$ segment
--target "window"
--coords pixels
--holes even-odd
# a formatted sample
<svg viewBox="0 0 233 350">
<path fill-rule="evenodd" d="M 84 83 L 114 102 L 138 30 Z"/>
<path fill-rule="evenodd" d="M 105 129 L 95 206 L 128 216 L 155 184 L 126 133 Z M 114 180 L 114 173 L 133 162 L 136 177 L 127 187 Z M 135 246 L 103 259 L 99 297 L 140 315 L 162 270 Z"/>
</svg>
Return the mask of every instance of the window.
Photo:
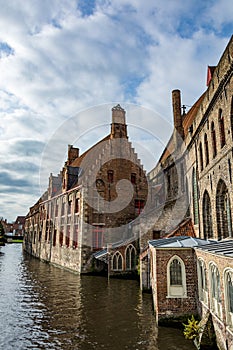
<svg viewBox="0 0 233 350">
<path fill-rule="evenodd" d="M 199 297 L 203 302 L 207 303 L 208 298 L 207 295 L 207 284 L 206 267 L 204 262 L 202 259 L 198 259 L 198 281 Z"/>
<path fill-rule="evenodd" d="M 204 239 L 208 239 L 213 237 L 212 217 L 211 204 L 209 195 L 207 191 L 204 192 L 203 201 L 203 209 L 202 207 L 203 213 L 203 225 Z"/>
<path fill-rule="evenodd" d="M 153 230 L 153 241 L 155 239 L 159 239 L 161 234 L 161 230 Z"/>
<path fill-rule="evenodd" d="M 232 275 L 231 277 L 229 273 L 228 278 L 227 284 L 228 290 L 229 306 L 229 310 L 232 314 L 233 312 L 233 284 Z"/>
<path fill-rule="evenodd" d="M 132 184 L 136 184 L 136 175 L 137 174 L 133 173 L 131 175 L 131 182 Z"/>
<path fill-rule="evenodd" d="M 217 225 L 218 231 L 218 240 L 223 239 L 228 237 L 232 237 L 232 228 L 231 209 L 230 200 L 228 190 L 224 181 L 220 179 L 217 187 L 216 204 Z"/>
<path fill-rule="evenodd" d="M 215 158 L 217 154 L 217 148 L 216 139 L 216 135 L 214 123 L 213 121 L 211 124 L 211 128 L 212 144 L 213 154 L 213 158 Z"/>
<path fill-rule="evenodd" d="M 108 181 L 109 183 L 113 183 L 114 179 L 114 172 L 111 170 L 109 170 L 107 174 Z"/>
<path fill-rule="evenodd" d="M 206 167 L 209 163 L 209 154 L 208 143 L 207 134 L 205 134 L 204 139 L 205 156 L 205 161 Z"/>
<path fill-rule="evenodd" d="M 173 259 L 173 260 L 170 265 L 170 284 L 173 285 L 182 285 L 182 276 L 181 265 L 180 261 L 177 260 L 179 259 Z"/>
<path fill-rule="evenodd" d="M 198 211 L 199 213 L 198 200 L 198 192 L 197 181 L 196 172 L 195 168 L 193 168 L 192 179 L 192 183 L 193 201 L 193 216 L 194 224 L 198 224 L 199 222 Z"/>
<path fill-rule="evenodd" d="M 200 143 L 199 147 L 199 151 L 200 165 L 200 169 L 202 172 L 203 168 L 203 156 L 202 143 Z"/>
<path fill-rule="evenodd" d="M 133 245 L 129 245 L 126 250 L 125 256 L 126 258 L 126 269 L 129 270 L 135 270 L 136 268 L 136 250 L 134 246 Z"/>
<path fill-rule="evenodd" d="M 186 297 L 187 295 L 186 282 L 186 275 L 184 262 L 178 256 L 174 256 L 169 262 L 167 266 L 167 291 L 168 297 L 173 298 L 171 297 L 179 298 Z"/>
<path fill-rule="evenodd" d="M 74 227 L 73 242 L 73 248 L 74 248 L 76 249 L 78 245 L 78 238 L 79 226 L 76 224 Z"/>
<path fill-rule="evenodd" d="M 119 271 L 123 270 L 123 258 L 121 254 L 121 253 L 118 252 L 118 251 L 113 255 L 112 260 L 112 269 L 115 271 Z"/>
<path fill-rule="evenodd" d="M 72 202 L 70 199 L 68 202 L 67 215 L 71 215 L 72 203 Z"/>
<path fill-rule="evenodd" d="M 103 246 L 103 227 L 101 226 L 94 226 L 92 233 L 92 243 L 93 249 L 101 249 Z"/>
<path fill-rule="evenodd" d="M 221 319 L 222 315 L 221 298 L 220 278 L 219 272 L 217 267 L 215 264 L 211 264 L 210 267 L 210 280 L 211 290 L 210 288 L 211 294 L 211 308 Z"/>
<path fill-rule="evenodd" d="M 224 290 L 225 294 L 225 301 L 226 315 L 227 323 L 232 329 L 233 325 L 233 271 L 231 270 L 227 270 L 224 276 L 224 282 L 225 286 Z"/>
<path fill-rule="evenodd" d="M 59 241 L 61 247 L 63 244 L 63 237 L 64 227 L 61 227 L 59 237 Z"/>
<path fill-rule="evenodd" d="M 167 194 L 169 198 L 171 194 L 171 176 L 168 172 L 167 177 Z"/>
<path fill-rule="evenodd" d="M 53 246 L 56 246 L 56 238 L 57 232 L 58 231 L 54 230 L 53 239 Z"/>
<path fill-rule="evenodd" d="M 230 159 L 228 159 L 228 168 L 230 181 L 232 184 L 232 176 L 231 163 Z"/>
<path fill-rule="evenodd" d="M 70 243 L 70 225 L 67 225 L 66 238 L 66 246 L 69 247 Z"/>
<path fill-rule="evenodd" d="M 64 216 L 65 214 L 65 203 L 63 198 L 62 200 L 62 205 L 61 212 L 61 216 Z"/>
<path fill-rule="evenodd" d="M 55 206 L 55 217 L 58 217 L 59 203 L 59 202 L 57 199 Z"/>
<path fill-rule="evenodd" d="M 76 198 L 75 201 L 75 213 L 79 213 L 79 198 Z"/>
<path fill-rule="evenodd" d="M 142 211 L 144 207 L 144 200 L 135 200 L 135 211 L 136 215 L 139 215 Z"/>
<path fill-rule="evenodd" d="M 218 120 L 219 124 L 220 140 L 221 148 L 226 144 L 225 135 L 224 119 L 222 111 L 222 109 L 219 109 L 219 115 Z"/>
</svg>

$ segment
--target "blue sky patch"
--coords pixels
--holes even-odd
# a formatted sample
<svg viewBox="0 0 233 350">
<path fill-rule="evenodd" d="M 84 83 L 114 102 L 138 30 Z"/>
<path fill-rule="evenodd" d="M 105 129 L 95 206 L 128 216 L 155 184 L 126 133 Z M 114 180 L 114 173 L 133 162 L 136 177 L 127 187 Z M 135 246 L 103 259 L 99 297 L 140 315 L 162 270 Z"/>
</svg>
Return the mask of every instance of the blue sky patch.
<svg viewBox="0 0 233 350">
<path fill-rule="evenodd" d="M 137 89 L 142 82 L 143 82 L 144 78 L 145 77 L 138 77 L 134 76 L 136 77 L 130 77 L 125 81 L 123 83 L 124 92 L 125 98 L 131 100 L 129 101 L 134 102 L 135 99 L 137 95 Z"/>
<path fill-rule="evenodd" d="M 77 8 L 78 6 L 78 8 L 81 12 L 83 17 L 89 16 L 93 14 L 95 9 L 95 0 L 79 0 L 78 3 Z"/>
<path fill-rule="evenodd" d="M 10 47 L 7 43 L 4 42 L 0 42 L 0 58 L 6 57 L 14 54 L 14 49 Z"/>
</svg>

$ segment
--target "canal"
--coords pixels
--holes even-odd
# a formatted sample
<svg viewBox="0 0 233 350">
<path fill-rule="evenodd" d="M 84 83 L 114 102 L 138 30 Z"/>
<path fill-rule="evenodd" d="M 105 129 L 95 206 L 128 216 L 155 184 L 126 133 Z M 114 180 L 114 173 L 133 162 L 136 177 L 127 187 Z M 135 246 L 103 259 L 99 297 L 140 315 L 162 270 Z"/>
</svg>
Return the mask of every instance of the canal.
<svg viewBox="0 0 233 350">
<path fill-rule="evenodd" d="M 125 349 L 134 350 L 189 350 L 194 349 L 193 344 L 183 338 L 182 331 L 163 327 L 156 330 L 152 308 L 151 295 L 140 293 L 138 282 L 134 281 L 111 279 L 109 283 L 105 277 L 79 276 L 64 270 L 39 261 L 23 254 L 21 244 L 9 244 L 0 248 L 0 349 L 11 350 L 41 349 L 94 350 L 121 350 Z"/>
</svg>

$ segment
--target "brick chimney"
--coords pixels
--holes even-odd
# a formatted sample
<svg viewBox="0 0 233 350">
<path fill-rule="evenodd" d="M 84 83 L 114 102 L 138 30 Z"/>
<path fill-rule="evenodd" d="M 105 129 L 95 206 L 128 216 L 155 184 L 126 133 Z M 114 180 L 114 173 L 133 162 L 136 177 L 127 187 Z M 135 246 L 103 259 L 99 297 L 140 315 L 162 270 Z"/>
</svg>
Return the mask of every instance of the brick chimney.
<svg viewBox="0 0 233 350">
<path fill-rule="evenodd" d="M 79 148 L 72 147 L 74 146 L 72 145 L 68 145 L 68 154 L 67 165 L 70 165 L 75 159 L 79 157 Z"/>
<path fill-rule="evenodd" d="M 181 106 L 181 101 L 180 90 L 177 89 L 172 91 L 172 101 L 173 109 L 174 127 L 177 134 L 178 132 L 177 139 L 178 140 L 179 138 L 183 139 L 184 137 L 184 131 L 182 123 Z"/>
<path fill-rule="evenodd" d="M 127 126 L 125 123 L 125 111 L 118 103 L 118 105 L 112 108 L 112 115 L 111 134 L 111 138 L 127 138 Z"/>
</svg>

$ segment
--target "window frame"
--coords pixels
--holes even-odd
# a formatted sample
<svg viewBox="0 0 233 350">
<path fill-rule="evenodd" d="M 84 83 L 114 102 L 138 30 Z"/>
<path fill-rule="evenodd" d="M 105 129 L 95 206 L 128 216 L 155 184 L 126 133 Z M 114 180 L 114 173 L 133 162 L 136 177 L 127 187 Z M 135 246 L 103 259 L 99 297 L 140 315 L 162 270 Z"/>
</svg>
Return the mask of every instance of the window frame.
<svg viewBox="0 0 233 350">
<path fill-rule="evenodd" d="M 177 255 L 173 255 L 175 256 L 171 257 L 167 264 L 167 298 L 187 298 L 187 292 L 186 275 L 186 271 L 184 261 Z M 181 284 L 177 285 L 173 285 L 171 284 L 170 267 L 174 260 L 178 260 L 179 264 L 180 262 L 181 274 Z"/>
</svg>

